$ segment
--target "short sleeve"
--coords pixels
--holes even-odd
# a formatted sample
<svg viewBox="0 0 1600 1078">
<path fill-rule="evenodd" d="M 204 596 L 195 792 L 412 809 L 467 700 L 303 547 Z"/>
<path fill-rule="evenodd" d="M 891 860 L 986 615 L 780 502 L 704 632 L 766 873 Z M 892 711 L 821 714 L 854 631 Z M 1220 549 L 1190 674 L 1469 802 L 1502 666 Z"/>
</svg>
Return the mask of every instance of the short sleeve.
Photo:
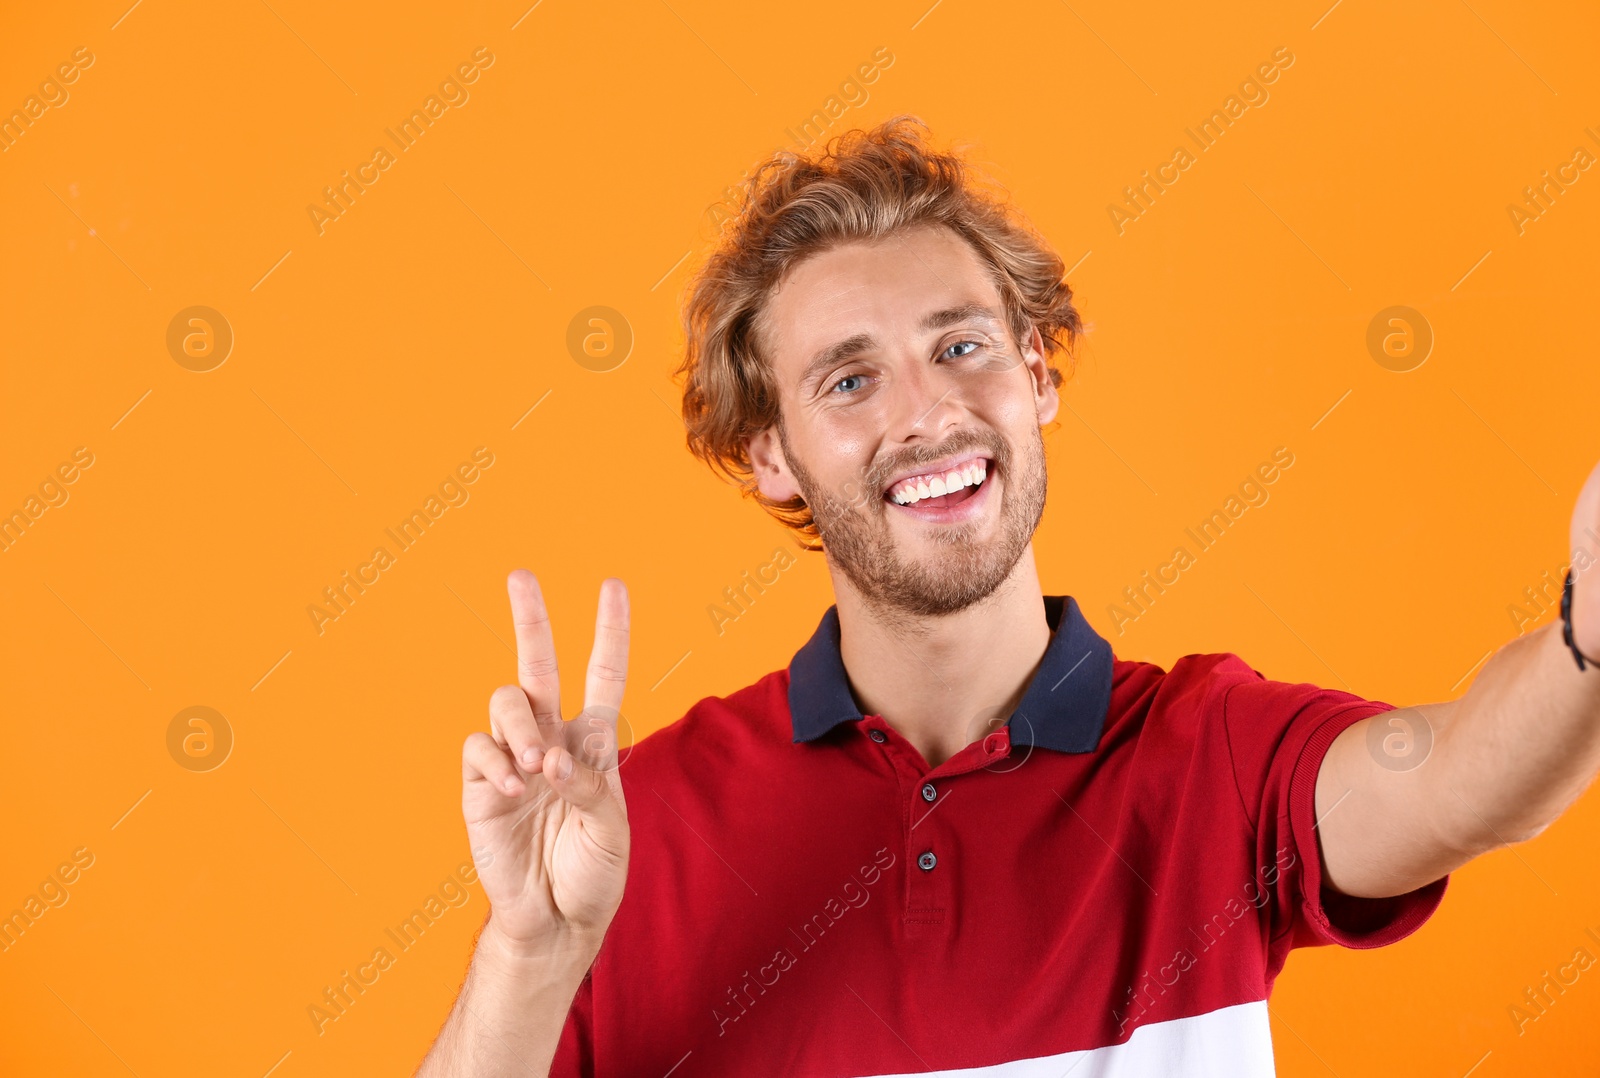
<svg viewBox="0 0 1600 1078">
<path fill-rule="evenodd" d="M 1273 895 L 1270 919 L 1271 948 L 1278 964 L 1293 947 L 1335 944 L 1351 948 L 1376 948 L 1399 941 L 1421 927 L 1439 906 L 1448 882 L 1447 875 L 1405 894 L 1383 898 L 1360 898 L 1323 888 L 1324 871 L 1316 826 L 1315 791 L 1320 766 L 1335 738 L 1353 723 L 1395 708 L 1390 704 L 1311 684 L 1270 681 L 1241 662 L 1233 669 L 1244 671 L 1223 692 L 1223 717 L 1240 797 L 1256 829 L 1257 862 Z"/>
<path fill-rule="evenodd" d="M 591 976 L 586 974 L 581 983 L 568 1013 L 549 1072 L 550 1078 L 593 1078 L 595 1069 L 593 1048 L 592 1023 L 593 996 Z"/>
</svg>

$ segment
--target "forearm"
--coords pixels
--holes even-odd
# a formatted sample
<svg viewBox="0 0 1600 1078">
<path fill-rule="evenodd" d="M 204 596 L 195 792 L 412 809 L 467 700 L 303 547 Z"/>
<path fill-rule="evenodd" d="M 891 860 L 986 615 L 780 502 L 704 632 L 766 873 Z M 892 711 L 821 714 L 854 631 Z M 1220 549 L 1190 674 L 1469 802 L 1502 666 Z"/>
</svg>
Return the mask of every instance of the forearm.
<svg viewBox="0 0 1600 1078">
<path fill-rule="evenodd" d="M 1461 847 L 1486 849 L 1531 838 L 1555 820 L 1588 786 L 1600 768 L 1600 668 L 1592 666 L 1580 671 L 1562 639 L 1560 623 L 1552 623 L 1510 642 L 1490 659 L 1467 694 L 1455 703 L 1448 725 L 1436 735 L 1433 799 Z"/>
<path fill-rule="evenodd" d="M 566 937 L 536 950 L 513 946 L 500 935 L 491 917 L 481 932 L 467 976 L 452 1011 L 433 1046 L 416 1073 L 415 1078 L 439 1078 L 548 1075 L 572 1001 L 599 947 L 596 942 Z"/>
</svg>

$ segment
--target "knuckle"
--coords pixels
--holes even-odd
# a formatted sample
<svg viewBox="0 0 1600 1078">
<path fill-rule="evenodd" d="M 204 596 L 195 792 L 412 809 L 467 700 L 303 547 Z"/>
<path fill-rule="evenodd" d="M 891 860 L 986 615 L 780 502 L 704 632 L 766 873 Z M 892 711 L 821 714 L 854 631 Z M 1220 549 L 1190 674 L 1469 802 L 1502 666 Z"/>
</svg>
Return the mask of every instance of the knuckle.
<svg viewBox="0 0 1600 1078">
<path fill-rule="evenodd" d="M 496 769 L 505 756 L 497 743 L 481 732 L 475 732 L 468 736 L 463 745 L 463 762 L 486 774 Z"/>
<path fill-rule="evenodd" d="M 518 660 L 518 667 L 521 674 L 527 677 L 539 679 L 546 679 L 555 676 L 557 672 L 557 663 L 552 657 L 536 657 Z"/>
<path fill-rule="evenodd" d="M 591 664 L 589 671 L 591 676 L 604 681 L 625 682 L 627 678 L 626 670 L 604 662 Z"/>
<path fill-rule="evenodd" d="M 518 628 L 541 629 L 549 625 L 550 621 L 547 611 L 536 608 L 526 612 L 515 618 L 514 623 Z M 530 581 L 533 590 L 538 591 L 537 582 Z"/>
<path fill-rule="evenodd" d="M 515 706 L 518 700 L 525 698 L 522 689 L 515 685 L 503 685 L 496 688 L 491 695 L 490 702 L 490 710 L 507 710 Z"/>
</svg>

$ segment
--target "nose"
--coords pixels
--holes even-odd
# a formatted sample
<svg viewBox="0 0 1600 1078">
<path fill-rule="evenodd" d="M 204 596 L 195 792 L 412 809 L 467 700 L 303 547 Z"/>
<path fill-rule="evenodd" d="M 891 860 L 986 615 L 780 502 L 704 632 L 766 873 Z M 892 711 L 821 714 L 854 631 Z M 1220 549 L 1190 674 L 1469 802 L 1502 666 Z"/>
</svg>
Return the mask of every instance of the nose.
<svg viewBox="0 0 1600 1078">
<path fill-rule="evenodd" d="M 899 381 L 888 436 L 897 441 L 927 440 L 937 442 L 942 439 L 946 431 L 960 423 L 963 410 L 958 384 L 923 364 L 912 364 Z"/>
</svg>

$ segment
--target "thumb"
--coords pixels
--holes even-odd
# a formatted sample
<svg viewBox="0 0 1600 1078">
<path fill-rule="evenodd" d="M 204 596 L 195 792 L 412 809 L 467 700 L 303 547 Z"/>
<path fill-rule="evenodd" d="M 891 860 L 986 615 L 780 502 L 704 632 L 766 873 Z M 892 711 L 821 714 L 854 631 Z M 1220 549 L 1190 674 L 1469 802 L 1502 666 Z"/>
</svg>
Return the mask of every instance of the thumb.
<svg viewBox="0 0 1600 1078">
<path fill-rule="evenodd" d="M 617 831 L 626 829 L 625 817 L 615 799 L 606 775 L 577 759 L 565 747 L 556 746 L 547 753 L 543 766 L 544 775 L 556 793 L 594 823 L 602 835 L 613 837 Z"/>
</svg>

